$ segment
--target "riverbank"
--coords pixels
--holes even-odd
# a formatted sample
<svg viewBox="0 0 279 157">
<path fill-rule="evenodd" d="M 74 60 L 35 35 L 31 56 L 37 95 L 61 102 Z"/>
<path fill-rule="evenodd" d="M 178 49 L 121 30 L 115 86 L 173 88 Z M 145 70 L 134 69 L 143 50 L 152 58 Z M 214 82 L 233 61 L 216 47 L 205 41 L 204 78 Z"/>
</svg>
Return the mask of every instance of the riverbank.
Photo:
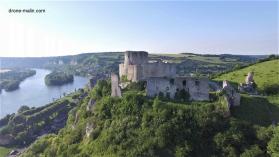
<svg viewBox="0 0 279 157">
<path fill-rule="evenodd" d="M 16 112 L 20 107 L 20 106 L 25 105 L 30 107 L 39 107 L 52 102 L 66 95 L 79 89 L 79 88 L 83 88 L 88 82 L 88 78 L 78 76 L 74 76 L 74 82 L 60 86 L 49 86 L 45 85 L 44 78 L 45 76 L 51 72 L 50 70 L 42 69 L 33 69 L 36 70 L 36 75 L 27 78 L 23 81 L 20 84 L 20 88 L 16 90 L 10 92 L 6 92 L 4 89 L 0 95 L 0 99 L 1 103 L 0 108 L 1 112 L 0 113 L 0 118 L 1 118 L 9 114 Z"/>
<path fill-rule="evenodd" d="M 18 111 L 14 114 L 8 115 L 1 119 L 0 120 L 0 146 L 17 147 L 21 148 L 27 146 L 35 140 L 40 137 L 47 134 L 52 133 L 57 133 L 60 129 L 64 127 L 68 118 L 68 112 L 78 105 L 83 98 L 87 96 L 88 92 L 82 88 L 77 91 L 69 94 L 62 98 L 57 100 L 54 102 L 40 107 L 34 108 L 30 108 L 22 111 Z"/>
<path fill-rule="evenodd" d="M 11 91 L 13 91 L 19 88 L 19 84 L 24 80 L 27 78 L 32 76 L 36 74 L 36 72 L 35 70 L 27 69 L 15 69 L 9 70 L 11 69 L 1 69 L 0 76 L 1 80 L 0 81 L 0 92 L 3 89 L 8 92 Z"/>
<path fill-rule="evenodd" d="M 45 81 L 46 85 L 51 86 L 60 86 L 64 84 L 70 83 L 74 81 L 74 78 L 72 74 L 68 74 L 64 72 L 51 72 L 51 73 L 46 75 L 45 77 Z"/>
</svg>

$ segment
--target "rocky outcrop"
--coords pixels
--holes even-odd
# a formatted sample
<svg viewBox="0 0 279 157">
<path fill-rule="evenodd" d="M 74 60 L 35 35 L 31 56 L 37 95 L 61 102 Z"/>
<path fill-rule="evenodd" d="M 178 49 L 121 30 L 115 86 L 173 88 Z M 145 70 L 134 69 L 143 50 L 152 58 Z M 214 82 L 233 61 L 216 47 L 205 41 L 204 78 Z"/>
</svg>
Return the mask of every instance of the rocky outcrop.
<svg viewBox="0 0 279 157">
<path fill-rule="evenodd" d="M 95 104 L 95 100 L 91 98 L 88 103 L 86 110 L 88 111 L 92 111 L 92 109 Z"/>
<path fill-rule="evenodd" d="M 86 130 L 85 128 L 86 132 L 86 137 L 89 137 L 92 132 L 94 128 L 94 125 L 91 123 L 87 123 L 86 126 Z"/>
</svg>

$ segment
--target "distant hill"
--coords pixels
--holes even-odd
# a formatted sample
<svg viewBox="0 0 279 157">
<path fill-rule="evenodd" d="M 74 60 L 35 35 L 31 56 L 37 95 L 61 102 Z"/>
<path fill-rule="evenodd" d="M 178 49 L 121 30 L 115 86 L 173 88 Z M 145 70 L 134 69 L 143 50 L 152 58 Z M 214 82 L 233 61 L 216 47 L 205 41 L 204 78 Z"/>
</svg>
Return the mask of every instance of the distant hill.
<svg viewBox="0 0 279 157">
<path fill-rule="evenodd" d="M 74 55 L 51 57 L 0 57 L 1 65 L 2 68 L 20 67 L 37 68 L 45 68 L 53 70 L 63 70 L 74 74 L 81 75 L 99 75 L 103 75 L 112 72 L 118 72 L 118 64 L 124 61 L 124 52 L 100 52 L 98 53 L 86 53 Z M 207 54 L 205 55 L 189 53 L 183 53 L 181 54 L 149 54 L 151 60 L 156 61 L 161 61 L 168 62 L 177 63 L 177 71 L 179 75 L 183 75 L 191 73 L 214 74 L 232 69 L 236 66 L 241 65 L 247 65 L 255 62 L 260 59 L 267 57 L 268 56 L 244 55 L 235 55 L 227 54 L 215 55 Z"/>
</svg>

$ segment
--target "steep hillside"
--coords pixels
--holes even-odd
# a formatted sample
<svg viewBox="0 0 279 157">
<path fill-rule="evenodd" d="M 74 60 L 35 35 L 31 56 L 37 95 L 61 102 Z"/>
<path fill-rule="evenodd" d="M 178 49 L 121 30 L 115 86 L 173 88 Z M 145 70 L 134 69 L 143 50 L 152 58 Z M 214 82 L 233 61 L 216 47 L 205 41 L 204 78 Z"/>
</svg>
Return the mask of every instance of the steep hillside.
<svg viewBox="0 0 279 157">
<path fill-rule="evenodd" d="M 240 83 L 244 83 L 245 82 L 245 78 L 247 75 L 247 73 L 253 71 L 254 73 L 254 79 L 256 83 L 259 90 L 263 90 L 266 87 L 272 85 L 279 84 L 279 59 L 274 59 L 276 60 L 272 60 L 260 63 L 255 64 L 239 70 L 227 73 L 217 77 L 216 80 L 228 80 L 234 82 Z"/>
<path fill-rule="evenodd" d="M 242 119 L 233 117 L 223 118 L 224 110 L 221 98 L 208 102 L 178 102 L 158 97 L 156 98 L 149 98 L 145 97 L 145 92 L 138 90 L 141 88 L 129 89 L 125 91 L 122 98 L 116 98 L 110 97 L 110 83 L 105 81 L 99 81 L 90 94 L 77 108 L 70 112 L 66 127 L 59 132 L 58 135 L 53 134 L 42 137 L 30 146 L 22 157 L 45 156 L 50 157 L 54 156 L 103 157 L 109 156 L 114 157 L 120 157 L 124 156 L 131 157 L 165 157 L 206 156 L 230 156 L 234 157 L 263 156 L 275 155 L 279 153 L 276 147 L 277 141 L 276 129 L 272 127 L 263 127 L 255 123 Z"/>
</svg>

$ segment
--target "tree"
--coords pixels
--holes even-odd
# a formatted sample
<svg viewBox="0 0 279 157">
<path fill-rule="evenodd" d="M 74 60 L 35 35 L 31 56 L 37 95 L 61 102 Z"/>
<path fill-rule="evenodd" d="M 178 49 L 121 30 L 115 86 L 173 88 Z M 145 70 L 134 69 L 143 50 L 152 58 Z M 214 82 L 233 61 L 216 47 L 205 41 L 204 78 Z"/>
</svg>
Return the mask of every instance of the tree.
<svg viewBox="0 0 279 157">
<path fill-rule="evenodd" d="M 240 157 L 260 157 L 264 156 L 264 152 L 258 147 L 260 146 L 254 145 L 250 148 L 245 150 L 244 153 L 241 154 Z"/>
<path fill-rule="evenodd" d="M 275 129 L 273 137 L 268 144 L 268 153 L 273 157 L 279 157 L 279 127 L 278 125 Z"/>
<path fill-rule="evenodd" d="M 28 106 L 24 105 L 22 106 L 18 109 L 18 113 L 21 113 L 30 109 Z"/>
</svg>

